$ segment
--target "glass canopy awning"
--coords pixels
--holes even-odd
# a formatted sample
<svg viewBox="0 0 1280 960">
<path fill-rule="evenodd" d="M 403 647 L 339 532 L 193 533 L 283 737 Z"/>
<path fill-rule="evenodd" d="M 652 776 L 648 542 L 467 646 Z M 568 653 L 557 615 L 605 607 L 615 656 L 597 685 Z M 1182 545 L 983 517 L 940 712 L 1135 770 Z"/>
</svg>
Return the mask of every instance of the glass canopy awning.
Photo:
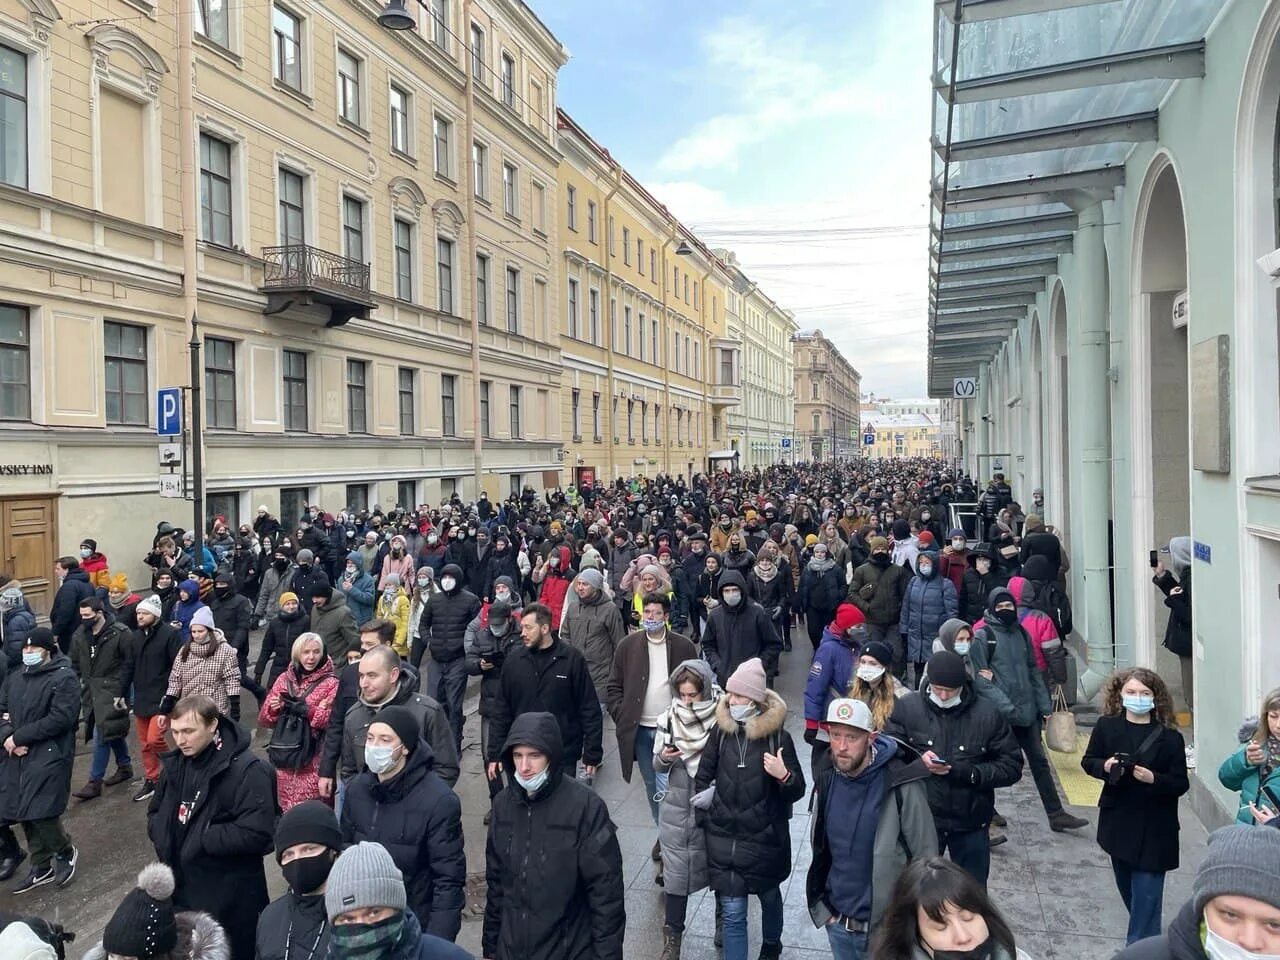
<svg viewBox="0 0 1280 960">
<path fill-rule="evenodd" d="M 1108 197 L 1124 182 L 1124 162 L 1135 144 L 1158 137 L 1160 104 L 1176 81 L 1205 76 L 1205 35 L 1227 0 L 934 0 L 932 204 L 930 239 L 929 395 L 951 397 L 953 377 L 970 376 L 995 355 L 1056 271 L 1058 256 L 1072 251 L 1078 204 Z"/>
</svg>

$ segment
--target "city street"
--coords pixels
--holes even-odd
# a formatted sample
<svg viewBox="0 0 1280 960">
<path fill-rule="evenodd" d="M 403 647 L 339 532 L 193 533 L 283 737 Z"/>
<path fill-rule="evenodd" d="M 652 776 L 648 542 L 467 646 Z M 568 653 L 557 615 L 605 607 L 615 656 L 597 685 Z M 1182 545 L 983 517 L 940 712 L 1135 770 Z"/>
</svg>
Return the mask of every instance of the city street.
<svg viewBox="0 0 1280 960">
<path fill-rule="evenodd" d="M 1018 946 L 1037 960 L 1107 960 L 1122 946 L 1126 915 L 1114 885 L 1108 860 L 1096 845 L 1091 828 L 1067 834 L 1050 833 L 1029 775 L 1012 789 L 998 793 L 998 805 L 1009 821 L 1009 842 L 994 850 L 990 883 L 994 899 L 1016 931 Z M 88 804 L 73 800 L 65 823 L 81 853 L 75 881 L 65 890 L 43 887 L 19 901 L 2 893 L 0 900 L 69 926 L 79 934 L 69 956 L 77 958 L 100 937 L 104 926 L 140 868 L 154 856 L 145 834 L 145 804 L 130 803 L 131 787 L 121 785 Z M 627 888 L 626 957 L 638 960 L 656 956 L 661 940 L 663 897 L 649 855 L 655 835 L 637 774 L 630 786 L 621 780 L 610 728 L 606 728 L 605 765 L 595 784 L 619 829 Z M 798 804 L 792 822 L 794 870 L 783 894 L 786 911 L 783 957 L 815 958 L 831 956 L 825 935 L 813 927 L 804 904 L 804 873 L 809 863 L 808 818 L 805 806 Z M 470 700 L 462 772 L 458 787 L 462 800 L 469 870 L 473 877 L 483 873 L 487 792 L 482 780 L 474 697 Z M 1205 834 L 1184 797 L 1182 811 L 1182 867 L 1166 879 L 1165 916 L 1167 921 L 1190 895 L 1192 875 L 1205 846 Z M 786 655 L 777 688 L 790 707 L 788 727 L 796 741 L 803 768 L 808 771 L 808 748 L 801 738 L 804 723 L 799 711 L 808 664 L 808 646 L 799 634 L 794 652 Z M 712 940 L 714 900 L 705 893 L 690 898 L 690 916 L 683 956 L 687 960 L 717 957 Z M 481 923 L 469 910 L 458 942 L 479 957 Z M 268 860 L 267 874 L 273 898 L 285 887 L 274 860 Z M 753 901 L 751 955 L 759 942 L 759 908 Z M 74 786 L 82 784 L 88 757 L 83 749 L 77 759 Z M 1097 820 L 1094 809 L 1074 807 L 1071 812 Z"/>
</svg>

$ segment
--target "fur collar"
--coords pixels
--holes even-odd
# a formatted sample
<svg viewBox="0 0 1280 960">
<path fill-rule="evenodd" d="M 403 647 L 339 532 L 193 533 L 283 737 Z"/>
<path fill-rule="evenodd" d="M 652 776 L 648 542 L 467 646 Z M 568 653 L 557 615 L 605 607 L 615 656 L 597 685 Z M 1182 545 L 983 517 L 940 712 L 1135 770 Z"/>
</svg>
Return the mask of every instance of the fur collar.
<svg viewBox="0 0 1280 960">
<path fill-rule="evenodd" d="M 787 708 L 785 703 L 779 695 L 772 690 L 768 690 L 764 711 L 750 718 L 744 726 L 748 741 L 762 740 L 781 730 L 786 718 Z M 721 699 L 716 712 L 717 724 L 723 733 L 731 735 L 737 733 L 738 725 L 729 712 L 728 696 Z"/>
<path fill-rule="evenodd" d="M 201 912 L 178 912 L 175 917 L 179 940 L 171 955 L 174 960 L 231 960 L 230 943 L 221 926 L 208 914 Z M 100 942 L 85 953 L 83 960 L 106 960 L 107 954 Z"/>
</svg>

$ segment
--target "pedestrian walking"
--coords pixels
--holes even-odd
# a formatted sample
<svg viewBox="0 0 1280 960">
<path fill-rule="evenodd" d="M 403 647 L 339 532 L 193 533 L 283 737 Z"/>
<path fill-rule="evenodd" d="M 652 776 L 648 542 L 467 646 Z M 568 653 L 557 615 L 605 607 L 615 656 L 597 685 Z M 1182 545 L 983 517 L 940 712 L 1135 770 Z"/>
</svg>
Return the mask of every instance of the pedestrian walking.
<svg viewBox="0 0 1280 960">
<path fill-rule="evenodd" d="M 481 758 L 490 756 L 492 717 L 502 668 L 508 654 L 520 644 L 520 611 L 512 608 L 510 600 L 514 584 L 507 578 L 501 576 L 495 583 L 495 593 L 500 593 L 504 599 L 496 599 L 483 607 L 480 614 L 468 625 L 465 644 L 468 675 L 481 677 L 478 710 L 481 726 Z M 503 787 L 501 777 L 487 779 L 490 803 Z M 485 823 L 489 823 L 490 811 L 485 812 Z"/>
<path fill-rule="evenodd" d="M 272 729 L 266 755 L 276 772 L 276 792 L 281 809 L 286 812 L 295 805 L 319 797 L 318 775 L 320 760 L 320 748 L 335 700 L 338 684 L 332 660 L 328 656 L 319 635 L 307 632 L 294 642 L 290 666 L 273 684 L 260 709 L 258 720 L 259 728 Z"/>
<path fill-rule="evenodd" d="M 828 545 L 822 541 L 814 544 L 812 557 L 805 566 L 801 576 L 798 597 L 798 604 L 805 617 L 808 634 L 815 655 L 820 645 L 823 629 L 833 620 L 837 608 L 845 599 L 847 588 L 844 568 L 830 555 Z"/>
<path fill-rule="evenodd" d="M 710 611 L 702 639 L 702 651 L 723 686 L 742 663 L 754 658 L 760 659 L 768 677 L 776 676 L 782 649 L 782 640 L 762 607 L 748 596 L 744 577 L 738 571 L 725 571 L 719 578 L 719 602 Z"/>
<path fill-rule="evenodd" d="M 330 933 L 325 910 L 325 893 L 329 876 L 343 845 L 340 827 L 332 810 L 320 800 L 309 800 L 291 807 L 280 819 L 274 837 L 275 856 L 289 889 L 268 905 L 258 919 L 255 942 L 255 960 L 321 960 L 328 956 Z"/>
<path fill-rule="evenodd" d="M 889 643 L 896 649 L 901 642 L 898 630 L 904 590 L 910 574 L 901 567 L 893 563 L 888 540 L 880 535 L 868 538 L 870 553 L 868 561 L 858 566 L 848 587 L 847 600 L 864 613 L 867 631 L 871 639 Z"/>
<path fill-rule="evenodd" d="M 361 624 L 373 618 L 377 592 L 376 580 L 364 567 L 364 558 L 360 552 L 354 550 L 347 553 L 342 574 L 335 587 L 343 593 L 353 618 L 357 624 Z"/>
<path fill-rule="evenodd" d="M 207 607 L 201 607 L 192 617 L 189 640 L 181 647 L 171 670 L 165 695 L 160 706 L 160 713 L 168 718 L 176 702 L 188 696 L 199 695 L 211 698 L 219 712 L 237 722 L 240 717 L 240 676 L 235 652 L 226 641 L 222 633 L 214 627 L 212 614 Z M 160 727 L 167 729 L 167 719 Z"/>
<path fill-rule="evenodd" d="M 143 781 L 132 798 L 136 803 L 149 799 L 153 794 L 161 772 L 160 756 L 169 749 L 164 732 L 164 719 L 161 709 L 174 663 L 182 647 L 181 635 L 173 625 L 163 620 L 161 601 L 154 595 L 141 600 L 136 611 L 137 626 L 128 645 L 121 685 L 124 691 L 132 690 L 134 723 L 139 743 L 143 770 Z"/>
<path fill-rule="evenodd" d="M 358 628 L 344 594 L 327 583 L 315 585 L 311 592 L 310 630 L 320 636 L 330 659 L 344 660 L 348 652 L 356 649 L 358 645 Z"/>
<path fill-rule="evenodd" d="M 576 603 L 570 601 L 561 619 L 560 639 L 583 654 L 594 686 L 601 703 L 607 703 L 607 692 L 615 658 L 615 653 L 627 632 L 617 606 L 604 592 L 604 579 L 601 571 L 588 569 L 581 572 L 573 581 L 572 590 L 576 597 Z"/>
<path fill-rule="evenodd" d="M 445 566 L 440 577 L 440 592 L 431 596 L 423 611 L 418 636 L 427 638 L 426 650 L 429 654 L 424 689 L 445 708 L 454 734 L 456 753 L 460 753 L 464 719 L 463 708 L 466 687 L 465 638 L 466 627 L 480 611 L 481 601 L 463 586 L 463 572 L 460 566 L 451 563 Z M 421 645 L 413 650 L 415 669 L 420 666 L 423 650 Z"/>
<path fill-rule="evenodd" d="M 79 558 L 71 556 L 65 556 L 58 559 L 54 567 L 54 576 L 58 584 L 52 603 L 49 616 L 50 626 L 58 640 L 59 649 L 65 654 L 70 652 L 73 636 L 80 626 L 79 605 L 82 600 L 94 595 L 95 589 L 87 573 L 81 568 Z"/>
<path fill-rule="evenodd" d="M 411 609 L 412 603 L 400 582 L 399 575 L 389 572 L 383 579 L 383 587 L 377 598 L 375 614 L 377 618 L 387 620 L 395 624 L 396 632 L 392 646 L 401 657 L 408 657 L 410 653 L 409 632 Z"/>
<path fill-rule="evenodd" d="M 88 782 L 73 796 L 83 801 L 100 797 L 104 787 L 133 781 L 133 770 L 126 737 L 130 726 L 127 698 L 129 690 L 124 684 L 129 648 L 132 638 L 129 628 L 113 619 L 98 597 L 89 597 L 82 601 L 79 610 L 82 626 L 73 637 L 72 662 L 79 674 L 81 698 L 81 716 L 85 726 L 85 741 L 93 743 Z M 109 761 L 114 755 L 116 770 L 110 777 L 106 776 Z"/>
<path fill-rule="evenodd" d="M 925 663 L 928 659 L 942 623 L 958 615 L 959 607 L 958 594 L 951 580 L 938 574 L 938 554 L 930 548 L 920 551 L 916 557 L 915 576 L 907 582 L 902 604 L 898 629 L 901 639 L 903 653 L 897 675 L 905 682 L 907 678 L 907 666 L 913 667 L 912 688 L 918 688 Z"/>
<path fill-rule="evenodd" d="M 254 671 L 254 679 L 260 685 L 266 673 L 268 690 L 272 687 L 289 666 L 294 644 L 301 635 L 310 631 L 310 617 L 302 608 L 297 596 L 290 591 L 286 591 L 279 596 L 278 612 L 267 625 Z"/>
</svg>

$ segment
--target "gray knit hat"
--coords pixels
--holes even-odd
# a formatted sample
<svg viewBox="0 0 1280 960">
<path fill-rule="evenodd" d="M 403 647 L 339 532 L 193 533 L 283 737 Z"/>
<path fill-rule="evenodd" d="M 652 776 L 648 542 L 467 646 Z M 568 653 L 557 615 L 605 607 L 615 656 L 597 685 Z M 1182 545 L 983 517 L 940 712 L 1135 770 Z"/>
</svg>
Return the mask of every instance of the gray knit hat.
<svg viewBox="0 0 1280 960">
<path fill-rule="evenodd" d="M 326 913 L 330 922 L 343 913 L 366 907 L 388 907 L 403 911 L 407 904 L 405 887 L 401 871 L 396 867 L 390 854 L 381 844 L 365 841 L 356 844 L 343 851 L 334 863 L 328 878 L 325 894 Z"/>
<path fill-rule="evenodd" d="M 1276 870 L 1280 861 L 1280 830 L 1243 824 L 1234 824 L 1215 831 L 1208 839 L 1208 848 L 1195 877 L 1193 888 L 1193 905 L 1197 916 L 1201 915 L 1207 902 L 1220 895 L 1234 895 L 1259 900 L 1280 910 L 1280 873 Z"/>
</svg>

